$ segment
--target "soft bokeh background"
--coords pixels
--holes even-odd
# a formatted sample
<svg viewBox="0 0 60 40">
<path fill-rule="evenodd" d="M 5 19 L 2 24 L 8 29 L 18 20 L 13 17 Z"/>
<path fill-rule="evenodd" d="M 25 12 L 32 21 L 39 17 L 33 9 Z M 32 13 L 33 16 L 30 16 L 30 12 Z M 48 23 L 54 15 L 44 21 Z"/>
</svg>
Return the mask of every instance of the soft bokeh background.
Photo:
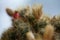
<svg viewBox="0 0 60 40">
<path fill-rule="evenodd" d="M 50 17 L 56 15 L 60 15 L 60 0 L 0 0 L 0 36 L 1 38 L 1 34 L 2 34 L 4 30 L 8 29 L 11 25 L 11 19 L 7 14 L 5 11 L 5 8 L 10 7 L 8 8 L 15 9 L 19 6 L 23 6 L 30 5 L 30 6 L 37 3 L 38 4 L 42 4 L 43 5 L 43 9 L 44 13 L 50 16 Z"/>
</svg>

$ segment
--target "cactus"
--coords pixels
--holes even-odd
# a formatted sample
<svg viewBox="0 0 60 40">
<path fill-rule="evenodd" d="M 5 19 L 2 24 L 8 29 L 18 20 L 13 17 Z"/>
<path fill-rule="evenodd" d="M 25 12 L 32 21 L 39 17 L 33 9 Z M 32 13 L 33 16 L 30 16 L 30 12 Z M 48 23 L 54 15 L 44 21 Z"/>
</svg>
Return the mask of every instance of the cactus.
<svg viewBox="0 0 60 40">
<path fill-rule="evenodd" d="M 15 26 L 10 28 L 8 30 L 2 34 L 1 40 L 25 40 L 26 36 L 26 33 L 30 31 L 29 26 L 29 24 L 25 23 L 21 21 L 22 22 L 18 21 L 17 22 L 15 21 L 13 25 Z"/>
<path fill-rule="evenodd" d="M 6 11 L 8 15 L 12 18 L 12 26 L 14 26 L 5 31 L 2 35 L 1 40 L 51 40 L 54 38 L 52 37 L 56 35 L 53 33 L 59 31 L 60 33 L 60 20 L 53 19 L 55 20 L 51 19 L 50 21 L 50 18 L 46 16 L 41 15 L 43 14 L 42 10 L 42 6 L 36 6 L 38 7 L 29 8 L 29 7 L 19 10 L 12 11 L 11 9 L 7 8 Z M 43 16 L 43 17 L 42 18 L 42 16 Z M 57 29 L 54 29 L 55 28 Z M 53 36 L 53 34 L 54 34 L 54 35 Z M 32 35 L 33 35 L 33 36 L 32 37 Z"/>
</svg>

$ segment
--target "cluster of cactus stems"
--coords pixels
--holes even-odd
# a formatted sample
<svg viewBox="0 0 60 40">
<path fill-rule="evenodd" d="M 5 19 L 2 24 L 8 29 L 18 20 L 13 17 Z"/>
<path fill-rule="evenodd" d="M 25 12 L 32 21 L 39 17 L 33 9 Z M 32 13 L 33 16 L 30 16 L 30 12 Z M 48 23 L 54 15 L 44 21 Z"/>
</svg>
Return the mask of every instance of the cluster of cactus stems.
<svg viewBox="0 0 60 40">
<path fill-rule="evenodd" d="M 12 17 L 12 25 L 14 26 L 8 29 L 7 31 L 4 32 L 1 37 L 1 40 L 28 40 L 26 39 L 26 34 L 27 32 L 32 31 L 36 38 L 35 38 L 35 40 L 53 40 L 53 39 L 56 40 L 57 38 L 53 37 L 52 39 L 48 39 L 49 36 L 47 37 L 47 39 L 44 39 L 44 32 L 47 32 L 44 30 L 45 29 L 46 25 L 51 24 L 53 28 L 54 27 L 54 34 L 56 33 L 60 33 L 60 19 L 59 18 L 58 19 L 57 18 L 52 18 L 50 19 L 49 17 L 48 18 L 47 17 L 44 17 L 44 18 L 42 16 L 43 15 L 43 12 L 42 12 L 42 6 L 36 6 L 37 7 L 29 8 L 29 7 L 22 9 L 19 11 L 19 10 L 13 11 L 10 9 L 8 8 L 6 9 L 6 11 L 10 17 Z M 41 37 L 39 38 L 39 34 Z M 58 38 L 58 40 L 60 39 Z M 52 35 L 55 36 L 55 35 Z M 36 35 L 38 35 L 36 36 Z M 58 35 L 58 36 L 60 36 Z M 42 17 L 42 18 L 41 18 Z M 49 19 L 48 19 L 49 18 Z M 49 29 L 49 28 L 48 28 Z M 49 31 L 50 32 L 50 31 Z M 46 36 L 46 35 L 45 35 Z"/>
</svg>

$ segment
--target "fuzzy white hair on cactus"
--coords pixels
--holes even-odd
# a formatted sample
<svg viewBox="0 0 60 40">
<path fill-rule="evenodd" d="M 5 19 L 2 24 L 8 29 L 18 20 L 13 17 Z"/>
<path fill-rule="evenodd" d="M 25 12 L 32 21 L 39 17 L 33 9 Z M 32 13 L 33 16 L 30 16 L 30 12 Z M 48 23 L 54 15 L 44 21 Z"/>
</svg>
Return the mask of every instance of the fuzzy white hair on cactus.
<svg viewBox="0 0 60 40">
<path fill-rule="evenodd" d="M 54 32 L 54 26 L 53 26 L 49 24 L 45 27 L 45 32 L 43 38 L 44 36 L 43 40 L 52 40 Z"/>
<path fill-rule="evenodd" d="M 29 32 L 25 35 L 27 35 L 28 40 L 35 40 L 34 34 L 31 32 Z"/>
</svg>

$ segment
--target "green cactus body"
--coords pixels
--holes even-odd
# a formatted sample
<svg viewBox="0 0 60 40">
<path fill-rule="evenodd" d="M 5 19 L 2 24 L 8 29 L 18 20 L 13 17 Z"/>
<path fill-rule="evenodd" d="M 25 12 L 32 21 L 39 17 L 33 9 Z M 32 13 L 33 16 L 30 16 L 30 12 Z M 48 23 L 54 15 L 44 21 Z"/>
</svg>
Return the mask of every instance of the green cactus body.
<svg viewBox="0 0 60 40">
<path fill-rule="evenodd" d="M 7 31 L 2 34 L 1 40 L 25 40 L 26 36 L 25 34 L 29 31 L 30 31 L 30 27 L 29 29 L 30 25 L 27 23 L 22 22 L 24 21 L 19 20 L 15 20 L 14 19 L 13 24 L 14 27 L 9 28 Z"/>
</svg>

